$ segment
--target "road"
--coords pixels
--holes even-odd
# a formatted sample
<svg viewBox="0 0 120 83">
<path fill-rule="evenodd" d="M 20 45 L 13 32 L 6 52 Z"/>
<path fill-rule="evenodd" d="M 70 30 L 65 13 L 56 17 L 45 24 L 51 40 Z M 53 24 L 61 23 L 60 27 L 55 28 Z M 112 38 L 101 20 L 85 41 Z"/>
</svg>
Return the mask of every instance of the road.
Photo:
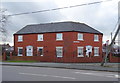
<svg viewBox="0 0 120 83">
<path fill-rule="evenodd" d="M 5 81 L 118 81 L 118 73 L 114 72 L 110 72 L 98 71 L 82 70 L 68 69 L 66 69 L 52 68 L 38 67 L 34 67 L 18 66 L 2 66 L 2 80 Z"/>
</svg>

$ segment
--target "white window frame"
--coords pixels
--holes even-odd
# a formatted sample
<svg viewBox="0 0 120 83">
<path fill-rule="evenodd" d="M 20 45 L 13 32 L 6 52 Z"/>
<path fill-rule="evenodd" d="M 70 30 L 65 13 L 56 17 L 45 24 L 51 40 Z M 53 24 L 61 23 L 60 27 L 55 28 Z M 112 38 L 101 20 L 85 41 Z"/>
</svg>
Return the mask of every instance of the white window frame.
<svg viewBox="0 0 120 83">
<path fill-rule="evenodd" d="M 42 34 L 38 34 L 37 39 L 37 41 L 43 41 L 43 39 L 44 35 Z"/>
<path fill-rule="evenodd" d="M 84 47 L 77 47 L 77 57 L 84 57 Z M 82 52 L 82 55 L 79 55 L 80 52 Z M 78 50 L 81 49 L 82 49 L 82 51 Z"/>
<path fill-rule="evenodd" d="M 56 57 L 58 58 L 62 58 L 63 56 L 63 47 L 56 47 Z M 61 52 L 61 54 L 59 55 L 57 55 L 57 49 L 62 49 Z"/>
<path fill-rule="evenodd" d="M 94 41 L 99 41 L 99 36 L 98 35 L 94 35 Z"/>
<path fill-rule="evenodd" d="M 99 47 L 94 47 L 94 56 L 99 56 Z M 97 53 L 96 51 L 97 48 Z"/>
<path fill-rule="evenodd" d="M 63 33 L 56 33 L 56 40 L 63 40 Z M 61 35 L 61 36 L 60 35 Z M 59 37 L 60 36 L 60 37 Z"/>
<path fill-rule="evenodd" d="M 18 47 L 18 55 L 16 56 L 23 56 L 23 52 L 22 54 L 19 54 L 19 49 L 23 49 L 23 47 Z"/>
<path fill-rule="evenodd" d="M 22 42 L 23 40 L 23 35 L 18 35 L 18 42 Z"/>
<path fill-rule="evenodd" d="M 78 33 L 77 36 L 77 40 L 83 40 L 83 34 L 82 33 Z"/>
<path fill-rule="evenodd" d="M 42 49 L 42 53 L 43 55 L 39 55 L 41 56 L 45 56 L 44 55 L 44 50 L 43 47 L 37 47 L 37 51 L 38 53 L 39 49 Z"/>
</svg>

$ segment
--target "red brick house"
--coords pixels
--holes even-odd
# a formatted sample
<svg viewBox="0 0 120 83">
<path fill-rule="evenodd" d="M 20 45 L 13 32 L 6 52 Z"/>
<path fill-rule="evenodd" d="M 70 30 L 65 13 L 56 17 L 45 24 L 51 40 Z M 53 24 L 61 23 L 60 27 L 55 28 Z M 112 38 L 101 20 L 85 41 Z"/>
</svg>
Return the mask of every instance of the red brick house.
<svg viewBox="0 0 120 83">
<path fill-rule="evenodd" d="M 32 25 L 28 25 L 23 28 L 14 34 L 14 47 L 16 55 L 17 56 L 13 56 L 12 59 L 21 60 L 32 60 L 48 62 L 101 62 L 102 58 L 102 38 L 103 34 L 100 32 L 87 25 L 83 23 L 71 22 L 60 22 L 56 23 L 38 24 Z"/>
</svg>

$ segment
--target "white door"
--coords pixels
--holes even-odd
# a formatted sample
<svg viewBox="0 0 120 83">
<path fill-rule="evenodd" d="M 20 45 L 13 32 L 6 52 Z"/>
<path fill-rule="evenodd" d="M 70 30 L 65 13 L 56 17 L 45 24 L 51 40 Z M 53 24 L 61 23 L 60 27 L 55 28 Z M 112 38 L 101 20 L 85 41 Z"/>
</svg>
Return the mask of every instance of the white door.
<svg viewBox="0 0 120 83">
<path fill-rule="evenodd" d="M 89 53 L 92 53 L 92 46 L 88 45 L 87 47 L 86 45 L 86 56 L 90 57 L 88 56 L 90 56 Z"/>
<path fill-rule="evenodd" d="M 33 46 L 27 46 L 26 49 L 26 56 L 33 56 Z"/>
</svg>

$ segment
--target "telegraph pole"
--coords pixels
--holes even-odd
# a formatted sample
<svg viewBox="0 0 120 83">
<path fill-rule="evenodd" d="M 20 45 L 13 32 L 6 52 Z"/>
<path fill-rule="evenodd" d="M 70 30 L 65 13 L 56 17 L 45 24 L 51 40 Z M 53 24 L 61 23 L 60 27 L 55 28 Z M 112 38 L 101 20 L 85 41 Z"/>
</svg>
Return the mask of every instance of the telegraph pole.
<svg viewBox="0 0 120 83">
<path fill-rule="evenodd" d="M 120 25 L 118 21 L 118 28 L 110 44 L 110 46 L 109 44 L 106 48 L 106 55 L 105 55 L 101 64 L 101 66 L 105 66 L 104 65 L 107 61 L 106 62 L 107 58 L 107 57 L 111 50 L 111 48 L 118 34 L 120 30 Z M 119 19 L 118 20 L 119 22 Z"/>
<path fill-rule="evenodd" d="M 111 42 L 112 40 L 112 31 L 111 33 Z"/>
<path fill-rule="evenodd" d="M 119 30 L 118 37 L 118 44 L 120 47 L 120 32 Z"/>
</svg>

